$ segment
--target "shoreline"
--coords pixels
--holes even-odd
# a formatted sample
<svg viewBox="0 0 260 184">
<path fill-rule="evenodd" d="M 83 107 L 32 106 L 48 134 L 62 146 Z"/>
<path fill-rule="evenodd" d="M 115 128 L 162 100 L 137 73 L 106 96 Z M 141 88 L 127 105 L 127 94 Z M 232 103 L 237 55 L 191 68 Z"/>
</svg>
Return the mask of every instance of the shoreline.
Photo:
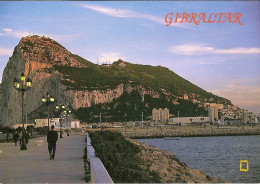
<svg viewBox="0 0 260 184">
<path fill-rule="evenodd" d="M 156 127 L 131 127 L 126 129 L 124 128 L 119 128 L 115 129 L 115 127 L 109 130 L 121 132 L 122 133 L 124 137 L 134 139 L 150 139 L 155 138 L 176 137 L 202 137 L 223 136 L 243 136 L 260 135 L 260 126 L 258 125 L 253 127 L 249 126 L 242 127 L 232 126 L 223 126 L 219 127 L 215 126 L 211 126 L 204 128 L 200 126 L 187 126 L 179 128 L 178 128 L 174 126 Z"/>
<path fill-rule="evenodd" d="M 143 162 L 142 165 L 143 168 L 151 171 L 157 173 L 161 177 L 160 180 L 161 183 L 228 183 L 228 181 L 222 179 L 217 177 L 207 175 L 205 172 L 197 169 L 188 167 L 186 163 L 179 160 L 174 153 L 159 149 L 153 146 L 149 146 L 145 143 L 141 142 L 137 140 L 126 138 L 128 140 L 137 146 L 138 146 L 141 151 L 142 152 L 138 153 L 139 156 Z"/>
<path fill-rule="evenodd" d="M 127 138 L 136 139 L 149 139 L 160 138 L 173 137 L 171 138 L 178 137 L 182 138 L 191 137 L 212 137 L 227 136 L 251 136 L 260 135 L 260 133 L 256 133 L 258 134 L 225 134 L 227 135 L 223 134 L 213 134 L 197 135 L 188 135 L 172 136 L 157 135 L 151 136 L 139 136 L 141 137 L 135 136 L 131 136 Z"/>
</svg>

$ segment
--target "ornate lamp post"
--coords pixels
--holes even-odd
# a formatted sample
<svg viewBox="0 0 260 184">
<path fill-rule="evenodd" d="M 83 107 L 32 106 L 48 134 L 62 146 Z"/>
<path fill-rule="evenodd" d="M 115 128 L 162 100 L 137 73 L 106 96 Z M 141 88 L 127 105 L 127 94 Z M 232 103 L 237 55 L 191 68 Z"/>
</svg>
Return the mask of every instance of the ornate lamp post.
<svg viewBox="0 0 260 184">
<path fill-rule="evenodd" d="M 68 126 L 68 119 L 66 119 L 70 116 L 71 110 L 67 109 L 68 110 L 64 110 L 64 114 L 66 123 L 66 126 Z"/>
<path fill-rule="evenodd" d="M 46 103 L 45 102 L 47 103 L 48 119 L 48 132 L 49 130 L 49 104 L 50 102 L 54 102 L 54 98 L 52 96 L 51 97 L 47 91 L 46 97 L 43 96 L 42 98 L 42 102 Z"/>
<path fill-rule="evenodd" d="M 60 125 L 60 138 L 62 138 L 62 125 L 61 127 L 62 123 L 62 118 L 64 117 L 60 116 L 61 117 L 59 121 Z M 65 109 L 65 106 L 63 105 L 61 105 L 61 103 L 58 105 L 56 105 L 56 109 L 59 110 Z"/>
<path fill-rule="evenodd" d="M 14 78 L 13 85 L 16 90 L 20 93 L 21 93 L 22 99 L 22 117 L 23 131 L 23 135 L 25 134 L 24 121 L 24 93 L 29 90 L 31 89 L 32 82 L 33 81 L 29 78 L 28 77 L 25 83 L 25 76 L 23 72 L 20 77 L 21 81 L 21 84 L 20 84 L 18 79 Z M 21 150 L 27 150 L 27 148 L 25 142 L 25 137 L 24 135 L 22 139 L 22 143 L 20 149 Z"/>
<path fill-rule="evenodd" d="M 62 138 L 62 125 L 65 119 L 65 116 L 63 115 L 61 115 L 60 128 L 60 138 Z"/>
</svg>

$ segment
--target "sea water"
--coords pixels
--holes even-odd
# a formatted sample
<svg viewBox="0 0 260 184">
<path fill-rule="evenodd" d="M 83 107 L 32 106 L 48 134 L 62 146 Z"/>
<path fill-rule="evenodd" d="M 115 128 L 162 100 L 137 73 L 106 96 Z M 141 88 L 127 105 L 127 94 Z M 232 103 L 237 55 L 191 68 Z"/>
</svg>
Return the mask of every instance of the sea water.
<svg viewBox="0 0 260 184">
<path fill-rule="evenodd" d="M 208 175 L 218 177 L 228 181 L 228 182 L 245 183 L 251 182 L 252 183 L 260 182 L 260 135 L 254 136 L 227 136 L 205 137 L 194 137 L 180 138 L 179 140 L 163 139 L 165 138 L 155 139 L 139 139 L 139 141 L 147 143 L 148 145 L 152 145 L 162 150 L 173 152 L 181 162 L 185 162 L 190 168 L 195 168 L 204 171 Z M 248 171 L 240 171 L 240 160 L 248 160 Z M 247 169 L 247 163 L 242 163 L 242 169 Z"/>
</svg>

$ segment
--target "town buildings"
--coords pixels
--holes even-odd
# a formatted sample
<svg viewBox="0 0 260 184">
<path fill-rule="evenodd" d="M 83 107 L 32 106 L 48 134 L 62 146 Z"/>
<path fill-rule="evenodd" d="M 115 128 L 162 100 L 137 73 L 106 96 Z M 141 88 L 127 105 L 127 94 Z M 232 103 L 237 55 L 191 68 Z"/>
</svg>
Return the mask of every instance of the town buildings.
<svg viewBox="0 0 260 184">
<path fill-rule="evenodd" d="M 69 121 L 65 121 L 59 118 L 50 118 L 49 121 L 49 126 L 50 126 L 54 125 L 56 129 L 57 128 L 61 128 L 59 127 L 61 126 L 65 128 L 80 128 L 80 122 L 77 120 Z M 48 126 L 48 119 L 35 119 L 35 128 L 40 127 Z"/>
<path fill-rule="evenodd" d="M 41 127 L 48 126 L 48 119 L 35 119 L 35 128 Z M 59 127 L 60 127 L 60 118 L 50 118 L 49 121 L 49 126 L 55 125 L 54 126 L 56 127 L 54 128 Z"/>
<path fill-rule="evenodd" d="M 165 109 L 160 108 L 158 109 L 154 108 L 152 111 L 152 118 L 153 122 L 158 123 L 164 123 L 168 122 L 169 118 L 169 109 L 165 108 Z"/>
<path fill-rule="evenodd" d="M 224 109 L 219 109 L 219 111 L 220 117 L 219 117 L 222 122 L 227 122 L 244 123 L 249 124 L 258 123 L 257 115 L 256 115 L 252 112 L 248 112 L 248 110 L 242 109 L 236 106 L 225 106 Z"/>
</svg>

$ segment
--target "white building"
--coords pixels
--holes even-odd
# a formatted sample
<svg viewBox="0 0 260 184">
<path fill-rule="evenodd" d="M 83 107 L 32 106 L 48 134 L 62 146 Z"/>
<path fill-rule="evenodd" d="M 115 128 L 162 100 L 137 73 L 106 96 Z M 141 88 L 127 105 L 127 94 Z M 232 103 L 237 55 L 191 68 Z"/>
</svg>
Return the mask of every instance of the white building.
<svg viewBox="0 0 260 184">
<path fill-rule="evenodd" d="M 218 119 L 218 107 L 216 106 L 217 107 L 213 106 L 210 106 L 208 110 L 209 121 L 210 123 L 214 123 L 218 121 L 219 117 Z"/>
<path fill-rule="evenodd" d="M 175 118 L 171 118 L 171 122 L 170 120 L 169 124 L 177 124 L 178 122 L 182 124 L 180 125 L 185 125 L 193 123 L 205 123 L 209 122 L 209 117 L 178 117 L 180 118 L 176 117 Z"/>
<path fill-rule="evenodd" d="M 70 128 L 80 128 L 80 122 L 78 121 L 71 121 L 70 126 Z"/>
<path fill-rule="evenodd" d="M 49 120 L 50 124 L 49 127 L 50 126 L 54 125 L 56 129 L 57 128 L 60 128 L 60 125 L 65 128 L 81 128 L 80 125 L 80 121 L 77 120 L 64 122 L 60 122 L 61 119 L 59 118 L 50 118 Z M 35 127 L 38 128 L 36 127 L 41 127 L 48 126 L 48 120 L 49 119 L 35 119 L 35 123 L 36 123 Z"/>
<path fill-rule="evenodd" d="M 257 117 L 256 116 L 253 112 L 249 112 L 249 118 L 248 116 L 249 120 L 249 123 L 256 123 L 257 121 Z"/>
<path fill-rule="evenodd" d="M 169 109 L 166 108 L 164 109 L 161 108 L 157 109 L 154 108 L 152 111 L 152 120 L 157 123 L 160 122 L 158 123 L 163 123 L 168 122 L 169 118 Z"/>
<path fill-rule="evenodd" d="M 256 120 L 258 124 L 259 122 L 260 124 L 260 112 L 259 114 L 256 119 L 258 120 Z"/>
<path fill-rule="evenodd" d="M 48 119 L 35 119 L 35 128 L 41 127 L 48 126 Z M 60 118 L 50 118 L 49 121 L 49 126 L 50 126 L 54 125 L 56 129 L 57 128 L 60 127 L 60 121 L 59 123 Z"/>
<path fill-rule="evenodd" d="M 243 115 L 243 122 L 245 123 L 249 122 L 249 114 L 247 110 L 244 110 Z"/>
</svg>

